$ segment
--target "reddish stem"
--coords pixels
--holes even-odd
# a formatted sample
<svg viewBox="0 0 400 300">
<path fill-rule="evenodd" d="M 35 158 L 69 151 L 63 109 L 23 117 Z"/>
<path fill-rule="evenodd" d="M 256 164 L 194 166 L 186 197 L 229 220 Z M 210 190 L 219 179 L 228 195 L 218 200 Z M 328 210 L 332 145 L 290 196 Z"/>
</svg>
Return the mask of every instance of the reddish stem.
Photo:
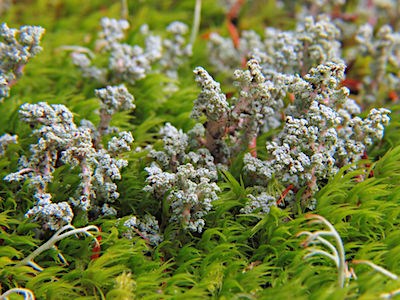
<svg viewBox="0 0 400 300">
<path fill-rule="evenodd" d="M 363 85 L 361 81 L 357 79 L 349 78 L 345 78 L 347 79 L 342 80 L 341 85 L 347 87 L 351 92 L 355 93 L 359 92 L 362 88 L 362 84 Z"/>
<path fill-rule="evenodd" d="M 228 30 L 232 40 L 233 44 L 236 49 L 239 47 L 239 33 L 237 28 L 228 18 L 228 25 L 227 23 Z"/>
<path fill-rule="evenodd" d="M 252 157 L 256 158 L 257 156 L 257 149 L 256 151 L 257 143 L 257 137 L 253 137 L 250 141 L 248 145 L 249 151 Z"/>
<path fill-rule="evenodd" d="M 237 17 L 239 13 L 241 6 L 244 4 L 245 0 L 237 0 L 233 5 L 229 11 L 227 15 L 228 18 L 232 20 L 233 19 Z"/>
<path fill-rule="evenodd" d="M 367 153 L 364 149 L 364 152 L 362 156 L 361 155 L 361 159 L 366 160 L 369 158 Z M 368 178 L 370 178 L 374 176 L 374 171 L 372 170 L 371 169 L 368 175 Z M 366 163 L 365 165 L 368 169 L 369 167 L 370 169 L 371 165 L 370 163 Z"/>
<path fill-rule="evenodd" d="M 290 184 L 282 193 L 276 203 L 277 203 L 277 205 L 281 204 L 284 200 L 284 199 L 287 195 L 289 192 L 290 191 L 294 189 L 294 185 L 292 184 Z"/>
<path fill-rule="evenodd" d="M 240 9 L 244 3 L 246 1 L 244 0 L 237 0 L 233 5 L 227 14 L 227 22 L 228 30 L 232 39 L 235 48 L 239 48 L 239 32 L 236 24 L 237 22 L 238 17 Z"/>
<path fill-rule="evenodd" d="M 133 229 L 139 236 L 145 240 L 148 245 L 150 242 L 150 240 L 141 233 L 137 228 L 133 228 Z"/>
</svg>

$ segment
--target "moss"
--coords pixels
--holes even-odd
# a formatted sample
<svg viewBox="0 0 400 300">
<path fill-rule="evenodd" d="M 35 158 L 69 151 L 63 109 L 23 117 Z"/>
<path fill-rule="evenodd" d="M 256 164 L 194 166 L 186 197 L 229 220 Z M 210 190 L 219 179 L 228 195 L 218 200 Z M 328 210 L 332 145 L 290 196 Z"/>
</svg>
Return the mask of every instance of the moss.
<svg viewBox="0 0 400 300">
<path fill-rule="evenodd" d="M 10 299 L 22 299 L 22 293 L 28 289 L 39 299 L 349 299 L 376 299 L 399 288 L 398 282 L 367 266 L 352 261 L 368 260 L 396 274 L 400 274 L 400 177 L 399 89 L 385 81 L 390 76 L 397 80 L 400 74 L 398 62 L 388 59 L 384 69 L 380 68 L 379 82 L 368 87 L 367 83 L 379 63 L 379 53 L 365 51 L 354 56 L 356 29 L 374 17 L 376 21 L 375 33 L 387 22 L 394 30 L 399 30 L 398 10 L 376 4 L 364 9 L 359 1 L 337 1 L 320 6 L 312 1 L 244 1 L 238 14 L 225 9 L 213 0 L 203 0 L 200 32 L 193 46 L 193 55 L 177 69 L 178 78 L 172 79 L 161 73 L 151 72 L 144 78 L 131 83 L 123 82 L 135 99 L 136 111 L 115 112 L 110 121 L 109 126 L 132 133 L 134 140 L 128 153 L 118 154 L 118 159 L 125 159 L 129 164 L 121 172 L 121 181 L 117 182 L 120 197 L 108 205 L 117 211 L 117 216 L 104 215 L 94 210 L 87 213 L 75 210 L 75 226 L 95 226 L 102 231 L 68 236 L 34 257 L 32 253 L 52 238 L 54 232 L 24 216 L 35 205 L 34 190 L 29 182 L 7 182 L 0 179 L 0 295 L 15 290 Z M 366 118 L 370 107 L 384 106 L 392 111 L 384 138 L 368 147 L 365 155 L 351 165 L 341 165 L 334 175 L 319 180 L 314 213 L 322 216 L 334 226 L 342 241 L 349 269 L 353 268 L 358 278 L 347 282 L 340 289 L 335 263 L 321 255 L 305 261 L 307 250 L 301 247 L 302 238 L 295 236 L 301 231 L 314 232 L 316 227 L 305 222 L 308 210 L 301 203 L 305 197 L 301 186 L 290 189 L 275 177 L 270 179 L 266 189 L 284 200 L 287 192 L 293 200 L 290 205 L 271 206 L 268 214 L 242 213 L 254 193 L 261 193 L 254 180 L 243 171 L 243 157 L 249 152 L 247 144 L 240 148 L 230 160 L 230 165 L 220 169 L 216 181 L 220 191 L 209 212 L 203 216 L 205 223 L 202 232 L 191 232 L 171 221 L 170 195 L 177 191 L 172 190 L 157 198 L 142 189 L 148 184 L 146 168 L 152 163 L 149 146 L 157 150 L 164 149 L 160 129 L 168 122 L 191 138 L 200 136 L 189 132 L 196 124 L 190 117 L 194 102 L 201 92 L 197 86 L 192 71 L 197 66 L 205 67 L 220 84 L 228 105 L 232 105 L 240 95 L 230 74 L 212 64 L 208 44 L 210 33 L 215 31 L 228 40 L 244 30 L 253 30 L 261 36 L 265 26 L 273 26 L 280 32 L 295 32 L 295 25 L 302 15 L 317 15 L 321 12 L 329 14 L 343 34 L 340 38 L 341 55 L 347 67 L 346 78 L 337 85 L 350 88 L 350 96 L 363 110 L 359 117 Z M 101 121 L 101 104 L 95 97 L 95 89 L 104 88 L 103 84 L 83 78 L 62 46 L 81 46 L 94 49 L 101 17 L 120 18 L 121 4 L 128 3 L 130 29 L 125 40 L 132 45 L 144 43 L 139 34 L 139 27 L 146 22 L 153 32 L 165 38 L 167 25 L 176 20 L 191 25 L 195 1 L 131 1 L 23 0 L 10 2 L 11 6 L 0 17 L 12 29 L 26 24 L 42 26 L 47 29 L 41 44 L 44 50 L 26 64 L 22 77 L 12 86 L 9 97 L 0 104 L 0 134 L 18 135 L 18 144 L 9 144 L 0 161 L 0 178 L 18 170 L 18 160 L 23 156 L 29 156 L 31 144 L 38 143 L 29 125 L 20 122 L 18 111 L 23 104 L 44 102 L 65 105 L 72 112 L 76 124 L 85 119 L 97 126 Z M 78 172 L 69 165 L 57 162 L 52 182 L 47 187 L 55 203 L 67 201 L 76 194 L 81 182 Z M 126 221 L 134 216 L 144 219 L 158 220 L 163 240 L 156 245 L 150 243 L 139 227 L 127 234 Z M 272 155 L 263 147 L 279 135 L 282 126 L 259 133 L 255 146 L 259 159 L 267 160 Z M 282 100 L 285 107 L 294 102 L 292 91 L 285 91 Z M 112 134 L 104 134 L 97 147 L 102 148 L 112 139 Z M 191 150 L 196 149 L 202 140 L 189 141 Z M 364 101 L 365 94 L 373 94 L 374 102 Z M 107 58 L 100 56 L 96 62 L 107 65 Z M 238 70 L 243 58 L 235 48 L 237 54 Z M 42 271 L 28 263 L 33 258 Z M 237 25 L 237 31 L 226 24 Z M 373 43 L 380 37 L 375 34 Z"/>
</svg>

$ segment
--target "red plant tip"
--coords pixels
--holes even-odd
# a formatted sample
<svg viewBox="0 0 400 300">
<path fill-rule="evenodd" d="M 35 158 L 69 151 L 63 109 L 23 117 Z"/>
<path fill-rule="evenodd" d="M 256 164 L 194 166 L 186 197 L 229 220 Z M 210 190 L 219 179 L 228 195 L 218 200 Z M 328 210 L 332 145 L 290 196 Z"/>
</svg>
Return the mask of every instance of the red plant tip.
<svg viewBox="0 0 400 300">
<path fill-rule="evenodd" d="M 209 40 L 212 33 L 213 33 L 212 31 L 208 31 L 206 32 L 201 35 L 200 36 L 201 39 L 205 40 Z"/>
<path fill-rule="evenodd" d="M 368 159 L 368 155 L 366 151 L 364 151 L 361 157 L 363 159 Z"/>
<path fill-rule="evenodd" d="M 360 80 L 349 78 L 345 78 L 341 83 L 341 85 L 347 87 L 350 91 L 354 93 L 360 91 L 362 87 L 362 83 Z"/>
<path fill-rule="evenodd" d="M 102 237 L 103 236 L 100 235 L 96 236 L 96 238 L 97 241 L 92 249 L 92 251 L 91 260 L 95 260 L 95 259 L 99 258 L 101 250 L 101 245 Z M 99 230 L 101 233 L 101 229 L 99 226 Z"/>
<path fill-rule="evenodd" d="M 388 95 L 390 100 L 393 102 L 397 102 L 399 99 L 399 97 L 397 93 L 395 92 L 397 91 L 391 90 Z"/>
<path fill-rule="evenodd" d="M 229 99 L 233 97 L 234 93 L 235 92 L 228 92 L 226 93 L 225 94 L 227 99 Z"/>
<path fill-rule="evenodd" d="M 290 102 L 291 103 L 293 104 L 295 99 L 295 95 L 292 93 L 288 93 L 287 95 Z"/>
</svg>

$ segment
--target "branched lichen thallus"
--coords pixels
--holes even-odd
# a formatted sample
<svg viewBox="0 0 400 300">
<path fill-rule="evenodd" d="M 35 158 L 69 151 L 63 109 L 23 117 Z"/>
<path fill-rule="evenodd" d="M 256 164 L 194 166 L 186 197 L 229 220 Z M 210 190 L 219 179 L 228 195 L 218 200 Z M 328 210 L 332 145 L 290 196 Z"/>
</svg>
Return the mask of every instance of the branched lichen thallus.
<svg viewBox="0 0 400 300">
<path fill-rule="evenodd" d="M 200 67 L 195 69 L 196 80 L 201 88 L 201 92 L 195 101 L 191 116 L 196 119 L 200 119 L 202 116 L 206 116 L 206 121 L 203 125 L 205 128 L 205 136 L 199 138 L 199 142 L 209 150 L 217 163 L 229 164 L 232 158 L 247 148 L 251 150 L 253 155 L 255 155 L 255 142 L 258 135 L 266 128 L 275 127 L 274 122 L 280 118 L 280 112 L 283 107 L 283 99 L 286 95 L 285 90 L 276 86 L 270 81 L 265 78 L 260 65 L 256 59 L 250 59 L 247 64 L 247 70 L 235 70 L 234 75 L 235 80 L 234 83 L 238 90 L 238 96 L 231 99 L 231 103 L 228 103 L 225 94 L 221 91 L 220 84 L 211 77 L 206 70 Z"/>
<path fill-rule="evenodd" d="M 163 149 L 159 150 L 152 149 L 149 154 L 153 161 L 150 166 L 145 168 L 148 175 L 146 181 L 147 185 L 144 190 L 150 193 L 158 200 L 163 202 L 162 207 L 168 207 L 168 223 L 175 224 L 179 224 L 183 229 L 198 232 L 202 232 L 205 225 L 205 217 L 212 208 L 211 202 L 217 199 L 217 195 L 219 188 L 215 182 L 218 178 L 216 165 L 214 164 L 214 160 L 207 149 L 203 148 L 195 150 L 191 150 L 188 135 L 177 129 L 168 122 L 160 131 L 163 141 Z"/>
<path fill-rule="evenodd" d="M 139 32 L 144 38 L 144 46 L 136 45 L 131 45 L 122 41 L 126 38 L 125 34 L 130 26 L 127 20 L 119 20 L 107 18 L 102 18 L 100 23 L 102 28 L 99 34 L 94 51 L 83 47 L 71 46 L 63 46 L 62 49 L 69 50 L 73 50 L 72 57 L 73 62 L 81 71 L 83 77 L 95 80 L 102 84 L 117 84 L 121 83 L 134 84 L 138 81 L 146 77 L 149 73 L 157 72 L 162 73 L 171 78 L 176 79 L 178 69 L 192 53 L 191 45 L 187 43 L 185 37 L 188 32 L 188 26 L 180 22 L 172 22 L 166 29 L 168 36 L 164 39 L 159 36 L 152 33 L 146 24 L 142 25 Z M 103 57 L 108 57 L 108 65 L 98 66 L 94 63 L 96 54 L 100 54 Z"/>
<path fill-rule="evenodd" d="M 0 25 L 0 102 L 2 102 L 5 98 L 9 96 L 10 88 L 22 75 L 24 67 L 30 59 L 39 53 L 43 49 L 39 44 L 45 30 L 39 26 L 23 26 L 19 29 L 8 28 L 7 24 L 4 23 Z"/>
<path fill-rule="evenodd" d="M 261 190 L 260 198 L 256 197 L 247 204 L 246 211 L 263 210 L 264 205 L 262 200 L 267 195 L 276 200 L 269 203 L 274 206 L 280 195 L 287 187 L 291 186 L 292 192 L 287 195 L 286 201 L 290 203 L 295 200 L 293 191 L 301 191 L 301 201 L 303 209 L 314 209 L 316 201 L 314 195 L 325 181 L 337 173 L 339 168 L 356 162 L 361 159 L 365 151 L 376 141 L 382 139 L 385 127 L 389 121 L 388 115 L 390 111 L 386 109 L 372 109 L 366 118 L 362 119 L 356 115 L 360 113 L 360 108 L 349 96 L 349 91 L 340 84 L 344 77 L 345 65 L 340 63 L 327 63 L 311 69 L 303 78 L 299 76 L 288 76 L 286 82 L 288 86 L 288 92 L 292 93 L 294 100 L 285 110 L 286 121 L 279 134 L 265 144 L 268 156 L 265 161 L 246 154 L 244 160 L 244 171 L 253 181 L 258 190 Z M 275 185 L 276 189 L 270 188 Z"/>
<path fill-rule="evenodd" d="M 43 102 L 36 104 L 26 104 L 22 105 L 19 112 L 21 120 L 34 128 L 33 135 L 38 141 L 30 146 L 30 156 L 21 156 L 19 163 L 19 170 L 6 176 L 5 181 L 26 181 L 33 191 L 36 202 L 35 206 L 28 211 L 26 215 L 39 223 L 45 228 L 56 230 L 72 221 L 74 215 L 71 203 L 77 209 L 84 212 L 99 206 L 103 206 L 103 211 L 109 214 L 111 210 L 116 215 L 115 209 L 110 208 L 109 204 L 119 197 L 117 186 L 113 181 L 121 179 L 120 170 L 127 165 L 127 161 L 118 157 L 120 153 L 130 150 L 130 144 L 134 141 L 130 132 L 121 132 L 109 141 L 107 147 L 97 147 L 93 136 L 99 136 L 93 133 L 93 126 L 78 126 L 74 123 L 73 114 L 63 105 L 50 105 Z M 63 165 L 67 165 L 72 169 L 76 168 L 80 170 L 79 176 L 80 182 L 74 194 L 69 195 L 70 199 L 60 199 L 54 204 L 48 188 L 53 179 L 54 171 Z M 109 93 L 111 104 L 103 101 L 102 110 L 106 110 L 108 106 L 113 107 L 126 106 L 132 109 L 133 103 L 121 105 L 123 97 L 126 101 L 126 90 L 121 87 L 109 87 L 103 92 L 98 90 L 99 98 L 106 98 Z M 91 124 L 89 121 L 83 124 Z M 130 95 L 130 100 L 134 99 Z"/>
</svg>

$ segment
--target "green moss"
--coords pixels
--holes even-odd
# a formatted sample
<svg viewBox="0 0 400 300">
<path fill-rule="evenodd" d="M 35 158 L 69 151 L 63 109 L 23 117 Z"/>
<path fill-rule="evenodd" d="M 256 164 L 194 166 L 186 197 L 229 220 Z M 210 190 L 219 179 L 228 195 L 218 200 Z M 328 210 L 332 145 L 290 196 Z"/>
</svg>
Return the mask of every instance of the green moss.
<svg viewBox="0 0 400 300">
<path fill-rule="evenodd" d="M 383 293 L 399 289 L 398 282 L 393 281 L 365 266 L 351 264 L 352 259 L 370 260 L 396 274 L 400 274 L 400 156 L 399 105 L 386 100 L 386 91 L 379 91 L 379 101 L 392 110 L 391 121 L 380 144 L 370 147 L 368 160 L 362 161 L 354 169 L 344 166 L 315 196 L 318 202 L 315 212 L 330 221 L 339 233 L 345 246 L 346 257 L 358 276 L 342 289 L 337 287 L 335 265 L 321 256 L 308 261 L 302 260 L 306 252 L 300 245 L 301 239 L 295 235 L 300 231 L 313 229 L 305 221 L 303 210 L 272 208 L 268 215 L 241 214 L 240 210 L 248 200 L 250 179 L 242 176 L 242 152 L 234 159 L 229 169 L 220 173 L 218 183 L 221 191 L 212 211 L 206 218 L 206 226 L 202 234 L 182 231 L 173 224 L 164 224 L 164 241 L 156 246 L 150 245 L 139 235 L 130 240 L 123 236 L 123 222 L 131 215 L 150 213 L 167 223 L 168 214 L 162 204 L 143 191 L 147 174 L 143 169 L 150 161 L 144 148 L 148 145 L 160 146 L 158 131 L 167 121 L 187 133 L 195 123 L 189 116 L 199 91 L 191 70 L 200 65 L 210 69 L 228 90 L 233 90 L 232 79 L 218 72 L 208 61 L 207 36 L 212 30 L 227 36 L 225 11 L 215 1 L 205 0 L 203 4 L 201 28 L 190 59 L 179 71 L 178 90 L 169 94 L 162 88 L 172 80 L 161 74 L 153 74 L 127 87 L 134 96 L 137 108 L 134 113 L 121 112 L 113 116 L 111 125 L 132 132 L 135 139 L 132 149 L 143 147 L 122 156 L 130 163 L 123 171 L 118 187 L 121 197 L 112 205 L 119 211 L 117 216 L 80 220 L 83 226 L 88 222 L 101 227 L 101 249 L 93 254 L 93 240 L 80 235 L 60 241 L 55 249 L 44 252 L 35 261 L 45 269 L 41 272 L 17 264 L 52 236 L 52 232 L 44 232 L 23 216 L 34 203 L 33 192 L 27 184 L 10 183 L 0 180 L 0 294 L 17 287 L 31 289 L 38 299 L 359 299 L 377 299 Z M 98 125 L 100 104 L 94 96 L 94 90 L 100 84 L 85 80 L 71 62 L 68 52 L 59 49 L 65 45 L 80 45 L 93 48 L 102 16 L 119 18 L 122 1 L 26 0 L 14 1 L 11 8 L 1 17 L 11 28 L 26 24 L 43 26 L 47 29 L 42 43 L 44 50 L 27 64 L 23 77 L 11 88 L 11 96 L 0 104 L 0 133 L 18 134 L 20 143 L 10 146 L 0 161 L 0 178 L 15 171 L 20 157 L 29 153 L 29 145 L 34 143 L 30 127 L 19 122 L 18 109 L 24 103 L 47 102 L 51 104 L 64 104 L 74 113 L 76 123 L 85 118 Z M 191 25 L 195 1 L 128 1 L 131 29 L 127 41 L 134 41 L 139 27 L 146 22 L 154 32 L 162 32 L 171 21 L 179 20 Z M 293 14 L 299 11 L 301 5 L 278 7 L 275 1 L 249 1 L 239 13 L 239 29 L 262 31 L 264 26 L 274 26 L 285 30 L 294 28 L 295 20 Z M 79 175 L 65 165 L 56 170 L 49 191 L 57 201 L 67 201 L 79 186 Z M 359 57 L 348 73 L 357 78 L 369 73 L 370 57 Z M 260 159 L 266 156 L 264 145 L 277 132 L 273 130 L 260 136 L 257 146 Z M 355 14 L 355 1 L 349 1 L 344 11 Z M 367 17 L 361 14 L 355 23 L 360 25 Z M 69 264 L 64 264 L 57 254 L 62 253 Z M 351 45 L 351 41 L 345 41 L 344 46 Z M 268 188 L 282 190 L 282 186 Z M 14 295 L 10 299 L 22 299 Z"/>
</svg>

